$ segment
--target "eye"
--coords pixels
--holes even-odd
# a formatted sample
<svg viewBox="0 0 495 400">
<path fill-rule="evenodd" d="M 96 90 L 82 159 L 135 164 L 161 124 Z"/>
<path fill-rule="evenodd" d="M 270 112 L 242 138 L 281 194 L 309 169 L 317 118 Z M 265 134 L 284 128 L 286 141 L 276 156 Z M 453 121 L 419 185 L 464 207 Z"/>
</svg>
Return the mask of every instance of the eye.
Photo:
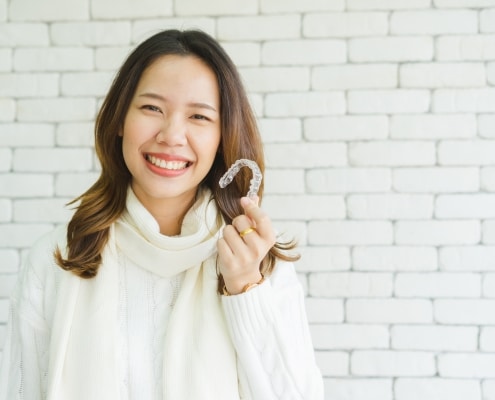
<svg viewBox="0 0 495 400">
<path fill-rule="evenodd" d="M 143 109 L 161 113 L 161 109 L 159 107 L 152 105 L 145 105 L 141 107 Z"/>
<path fill-rule="evenodd" d="M 207 121 L 211 120 L 209 118 L 203 115 L 199 114 L 193 114 L 191 118 L 199 120 L 203 120 Z"/>
</svg>

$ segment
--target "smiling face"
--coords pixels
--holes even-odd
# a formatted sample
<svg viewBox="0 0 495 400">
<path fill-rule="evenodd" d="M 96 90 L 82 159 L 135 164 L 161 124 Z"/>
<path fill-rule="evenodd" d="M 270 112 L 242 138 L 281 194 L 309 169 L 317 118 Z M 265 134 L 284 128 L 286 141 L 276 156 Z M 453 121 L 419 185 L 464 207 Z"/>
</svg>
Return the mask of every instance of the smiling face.
<svg viewBox="0 0 495 400">
<path fill-rule="evenodd" d="M 211 168 L 220 142 L 221 133 L 220 108 L 220 95 L 216 77 L 211 69 L 197 57 L 191 56 L 167 55 L 159 58 L 146 69 L 140 79 L 125 119 L 122 133 L 123 139 L 123 157 L 132 177 L 131 183 L 134 192 L 139 199 L 149 210 L 160 203 L 173 201 L 177 204 L 191 204 L 199 185 Z"/>
</svg>

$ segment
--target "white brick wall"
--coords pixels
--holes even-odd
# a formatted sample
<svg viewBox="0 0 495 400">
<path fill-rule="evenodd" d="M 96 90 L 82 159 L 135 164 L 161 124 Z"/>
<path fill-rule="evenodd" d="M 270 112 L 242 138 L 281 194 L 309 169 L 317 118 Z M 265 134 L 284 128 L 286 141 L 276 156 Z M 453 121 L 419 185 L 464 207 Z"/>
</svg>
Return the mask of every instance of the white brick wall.
<svg viewBox="0 0 495 400">
<path fill-rule="evenodd" d="M 164 0 L 122 1 L 116 6 L 115 0 L 0 0 L 0 351 L 4 337 L 9 294 L 17 275 L 22 254 L 37 237 L 71 216 L 63 204 L 86 189 L 98 174 L 92 147 L 93 119 L 119 63 L 136 43 L 160 29 L 198 27 L 217 37 L 238 65 L 259 119 L 267 156 L 265 206 L 282 234 L 297 237 L 303 259 L 296 265 L 307 296 L 306 303 L 318 361 L 325 378 L 327 400 L 495 400 L 495 0 L 210 0 Z"/>
</svg>

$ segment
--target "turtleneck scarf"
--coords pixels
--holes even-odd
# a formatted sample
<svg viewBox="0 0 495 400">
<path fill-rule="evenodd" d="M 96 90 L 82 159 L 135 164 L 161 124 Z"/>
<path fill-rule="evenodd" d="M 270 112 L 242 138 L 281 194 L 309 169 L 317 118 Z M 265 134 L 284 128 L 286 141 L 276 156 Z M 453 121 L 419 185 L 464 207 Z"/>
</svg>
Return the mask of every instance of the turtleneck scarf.
<svg viewBox="0 0 495 400">
<path fill-rule="evenodd" d="M 184 272 L 184 280 L 174 307 L 170 315 L 164 342 L 163 377 L 163 400 L 211 399 L 220 400 L 239 399 L 238 381 L 235 352 L 229 336 L 217 288 L 216 255 L 216 244 L 223 228 L 216 205 L 207 189 L 200 191 L 196 202 L 187 213 L 182 224 L 181 235 L 172 237 L 160 234 L 158 224 L 129 187 L 125 212 L 111 228 L 109 240 L 102 254 L 102 263 L 96 278 L 85 280 L 69 273 L 65 274 L 61 283 L 61 300 L 56 308 L 50 351 L 50 370 L 47 399 L 52 400 L 106 400 L 119 398 L 118 355 L 118 286 L 119 276 L 118 253 L 122 253 L 139 266 L 162 277 L 170 277 Z"/>
</svg>

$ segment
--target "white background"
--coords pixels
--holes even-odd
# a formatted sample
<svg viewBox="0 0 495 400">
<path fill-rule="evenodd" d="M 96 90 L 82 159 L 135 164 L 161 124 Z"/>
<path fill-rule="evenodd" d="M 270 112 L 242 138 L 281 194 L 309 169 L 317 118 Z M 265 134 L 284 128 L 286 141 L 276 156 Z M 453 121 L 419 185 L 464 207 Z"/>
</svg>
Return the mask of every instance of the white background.
<svg viewBox="0 0 495 400">
<path fill-rule="evenodd" d="M 298 237 L 303 259 L 296 265 L 308 296 L 307 307 L 319 364 L 325 377 L 327 400 L 495 400 L 495 0 L 0 0 L 0 347 L 4 339 L 9 297 L 25 252 L 36 238 L 71 216 L 64 204 L 87 188 L 96 178 L 98 169 L 92 146 L 93 118 L 116 70 L 134 44 L 163 28 L 201 28 L 219 39 L 240 69 L 260 123 L 267 153 L 266 194 L 264 205 L 280 230 Z"/>
</svg>

